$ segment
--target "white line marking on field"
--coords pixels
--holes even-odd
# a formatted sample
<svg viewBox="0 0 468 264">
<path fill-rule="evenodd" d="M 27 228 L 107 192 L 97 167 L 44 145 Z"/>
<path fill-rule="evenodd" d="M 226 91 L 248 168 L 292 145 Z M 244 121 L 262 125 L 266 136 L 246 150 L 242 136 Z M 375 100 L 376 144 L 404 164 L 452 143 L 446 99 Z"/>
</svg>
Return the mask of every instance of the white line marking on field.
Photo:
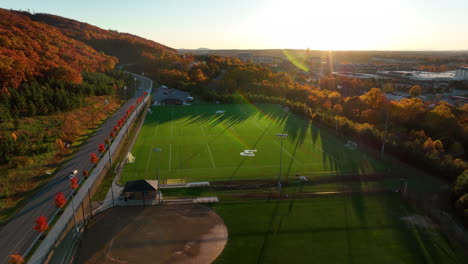
<svg viewBox="0 0 468 264">
<path fill-rule="evenodd" d="M 283 150 L 287 153 L 285 154 L 289 154 L 287 155 L 289 156 L 296 162 L 300 164 L 304 164 L 301 162 L 300 162 L 293 157 L 283 146 Z M 281 144 L 279 143 L 277 142 L 279 141 L 274 141 L 280 146 L 281 148 Z"/>
<path fill-rule="evenodd" d="M 316 144 L 312 143 L 311 144 L 314 148 L 320 152 L 324 153 L 334 160 L 337 161 L 338 161 L 334 156 L 327 152 L 321 149 L 314 145 Z"/>
<path fill-rule="evenodd" d="M 151 145 L 150 151 L 150 155 L 149 153 L 147 164 L 146 169 L 147 172 L 149 165 L 151 156 L 153 147 L 153 145 Z"/>
<path fill-rule="evenodd" d="M 169 172 L 171 169 L 171 161 L 172 153 L 171 155 L 172 151 L 172 144 L 170 144 L 169 160 Z"/>
<path fill-rule="evenodd" d="M 208 144 L 206 144 L 208 149 L 209 154 L 213 165 L 213 168 L 216 168 L 213 158 L 211 152 L 210 148 Z"/>
<path fill-rule="evenodd" d="M 256 126 L 262 130 L 262 131 L 266 131 L 266 129 L 262 128 L 257 122 L 253 122 L 256 124 L 254 125 L 258 125 Z"/>
<path fill-rule="evenodd" d="M 158 121 L 156 124 L 156 128 L 155 131 L 154 136 L 156 136 L 158 129 L 159 125 Z"/>
<path fill-rule="evenodd" d="M 230 127 L 235 134 L 237 134 L 236 129 L 235 131 L 234 126 L 230 126 Z"/>
<path fill-rule="evenodd" d="M 201 127 L 203 134 L 203 136 L 206 136 L 204 129 L 202 125 L 199 126 Z"/>
</svg>

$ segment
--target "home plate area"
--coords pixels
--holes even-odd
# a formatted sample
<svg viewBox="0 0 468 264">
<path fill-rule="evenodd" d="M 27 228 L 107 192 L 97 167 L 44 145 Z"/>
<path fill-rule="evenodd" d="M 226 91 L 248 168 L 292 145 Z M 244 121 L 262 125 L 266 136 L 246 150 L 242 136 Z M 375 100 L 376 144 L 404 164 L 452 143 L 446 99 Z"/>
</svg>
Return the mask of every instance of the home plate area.
<svg viewBox="0 0 468 264">
<path fill-rule="evenodd" d="M 221 217 L 208 207 L 201 205 L 169 205 L 156 207 L 152 206 L 146 207 L 115 207 L 97 216 L 89 226 L 89 231 L 84 233 L 81 246 L 78 250 L 78 263 L 102 263 L 106 264 L 117 263 L 212 263 L 223 250 L 228 238 L 227 229 Z"/>
</svg>

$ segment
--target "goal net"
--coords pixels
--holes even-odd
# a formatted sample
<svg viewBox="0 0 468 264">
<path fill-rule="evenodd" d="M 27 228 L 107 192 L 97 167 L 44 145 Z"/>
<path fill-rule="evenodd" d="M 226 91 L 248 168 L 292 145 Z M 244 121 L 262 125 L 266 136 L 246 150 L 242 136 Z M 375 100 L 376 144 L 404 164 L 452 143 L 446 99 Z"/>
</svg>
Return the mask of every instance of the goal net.
<svg viewBox="0 0 468 264">
<path fill-rule="evenodd" d="M 130 153 L 132 152 L 128 152 L 126 158 L 127 163 L 134 163 L 135 161 L 135 157 Z"/>
<path fill-rule="evenodd" d="M 356 150 L 358 145 L 357 144 L 356 142 L 349 140 L 348 140 L 346 144 L 344 146 L 351 150 Z"/>
</svg>

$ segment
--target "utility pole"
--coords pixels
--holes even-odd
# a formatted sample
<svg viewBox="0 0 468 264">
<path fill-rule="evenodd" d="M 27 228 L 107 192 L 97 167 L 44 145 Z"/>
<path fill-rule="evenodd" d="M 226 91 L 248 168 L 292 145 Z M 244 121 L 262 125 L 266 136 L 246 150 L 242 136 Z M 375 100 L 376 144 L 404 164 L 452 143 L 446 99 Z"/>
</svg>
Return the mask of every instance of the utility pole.
<svg viewBox="0 0 468 264">
<path fill-rule="evenodd" d="M 384 153 L 385 141 L 386 141 L 388 125 L 389 117 L 389 111 L 387 106 L 386 116 L 385 127 L 383 138 L 381 150 L 381 159 L 383 159 Z"/>
<path fill-rule="evenodd" d="M 156 167 L 156 172 L 157 188 L 158 202 L 160 201 L 159 186 L 160 185 L 159 180 L 159 172 L 157 164 L 158 159 L 157 158 L 158 151 L 159 152 L 163 150 L 160 148 L 153 148 L 152 151 L 156 152 L 156 163 L 155 161 Z"/>
<path fill-rule="evenodd" d="M 73 217 L 75 229 L 78 234 L 79 232 L 79 230 L 77 226 L 75 211 L 74 198 L 74 190 L 75 189 L 71 188 L 72 192 L 72 199 L 71 201 L 73 213 Z M 73 170 L 68 176 L 70 180 L 76 177 L 77 170 Z"/>
<path fill-rule="evenodd" d="M 128 139 L 128 127 L 127 120 L 125 120 L 126 132 L 126 136 Z M 127 102 L 126 94 L 127 86 L 125 86 L 123 88 L 124 90 L 124 94 L 125 102 Z"/>
<path fill-rule="evenodd" d="M 109 137 L 108 152 L 109 158 L 109 162 L 110 166 L 109 169 L 110 169 L 112 165 L 111 148 L 111 141 L 109 131 L 109 126 L 108 121 L 109 123 L 109 117 L 107 116 L 106 123 L 107 134 L 106 138 Z M 107 99 L 105 99 L 106 111 L 107 115 L 108 115 L 109 114 L 108 107 L 108 103 L 109 103 Z"/>
<path fill-rule="evenodd" d="M 280 147 L 281 145 L 280 152 L 280 168 L 278 180 L 278 190 L 281 195 L 281 191 L 282 185 L 281 186 L 282 169 L 282 161 L 283 143 L 283 139 L 286 139 L 288 136 L 288 134 L 284 133 L 276 134 L 276 136 L 280 138 Z"/>
</svg>

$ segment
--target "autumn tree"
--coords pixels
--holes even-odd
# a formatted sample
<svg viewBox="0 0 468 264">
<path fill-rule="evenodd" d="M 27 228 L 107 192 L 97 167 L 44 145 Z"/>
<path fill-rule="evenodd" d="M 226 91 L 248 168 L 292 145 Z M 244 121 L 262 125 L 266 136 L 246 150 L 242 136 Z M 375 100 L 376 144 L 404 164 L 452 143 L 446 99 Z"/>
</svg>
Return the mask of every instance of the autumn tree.
<svg viewBox="0 0 468 264">
<path fill-rule="evenodd" d="M 64 207 L 66 203 L 66 199 L 63 193 L 61 192 L 60 192 L 56 194 L 55 199 L 55 206 L 58 208 L 62 208 Z"/>
<path fill-rule="evenodd" d="M 23 257 L 19 254 L 11 254 L 13 255 L 9 255 L 9 257 L 8 264 L 23 264 L 24 262 L 24 261 Z"/>
<path fill-rule="evenodd" d="M 74 177 L 70 179 L 71 187 L 73 190 L 77 189 L 78 187 L 78 179 L 75 177 Z"/>
<path fill-rule="evenodd" d="M 102 144 L 99 144 L 98 150 L 101 154 L 102 153 L 105 151 L 105 145 L 101 143 Z"/>
<path fill-rule="evenodd" d="M 33 229 L 40 233 L 42 233 L 48 230 L 49 226 L 48 227 L 47 219 L 46 217 L 41 215 L 35 219 L 35 223 L 36 223 Z"/>
<path fill-rule="evenodd" d="M 419 96 L 420 94 L 421 96 L 422 91 L 422 87 L 418 85 L 413 85 L 409 90 L 409 92 L 410 96 L 415 97 Z"/>
<path fill-rule="evenodd" d="M 91 163 L 96 164 L 97 164 L 97 163 L 99 160 L 98 156 L 94 153 L 91 153 L 90 158 Z"/>
<path fill-rule="evenodd" d="M 89 172 L 87 170 L 83 170 L 82 173 L 83 177 L 88 177 L 89 176 Z"/>
</svg>

